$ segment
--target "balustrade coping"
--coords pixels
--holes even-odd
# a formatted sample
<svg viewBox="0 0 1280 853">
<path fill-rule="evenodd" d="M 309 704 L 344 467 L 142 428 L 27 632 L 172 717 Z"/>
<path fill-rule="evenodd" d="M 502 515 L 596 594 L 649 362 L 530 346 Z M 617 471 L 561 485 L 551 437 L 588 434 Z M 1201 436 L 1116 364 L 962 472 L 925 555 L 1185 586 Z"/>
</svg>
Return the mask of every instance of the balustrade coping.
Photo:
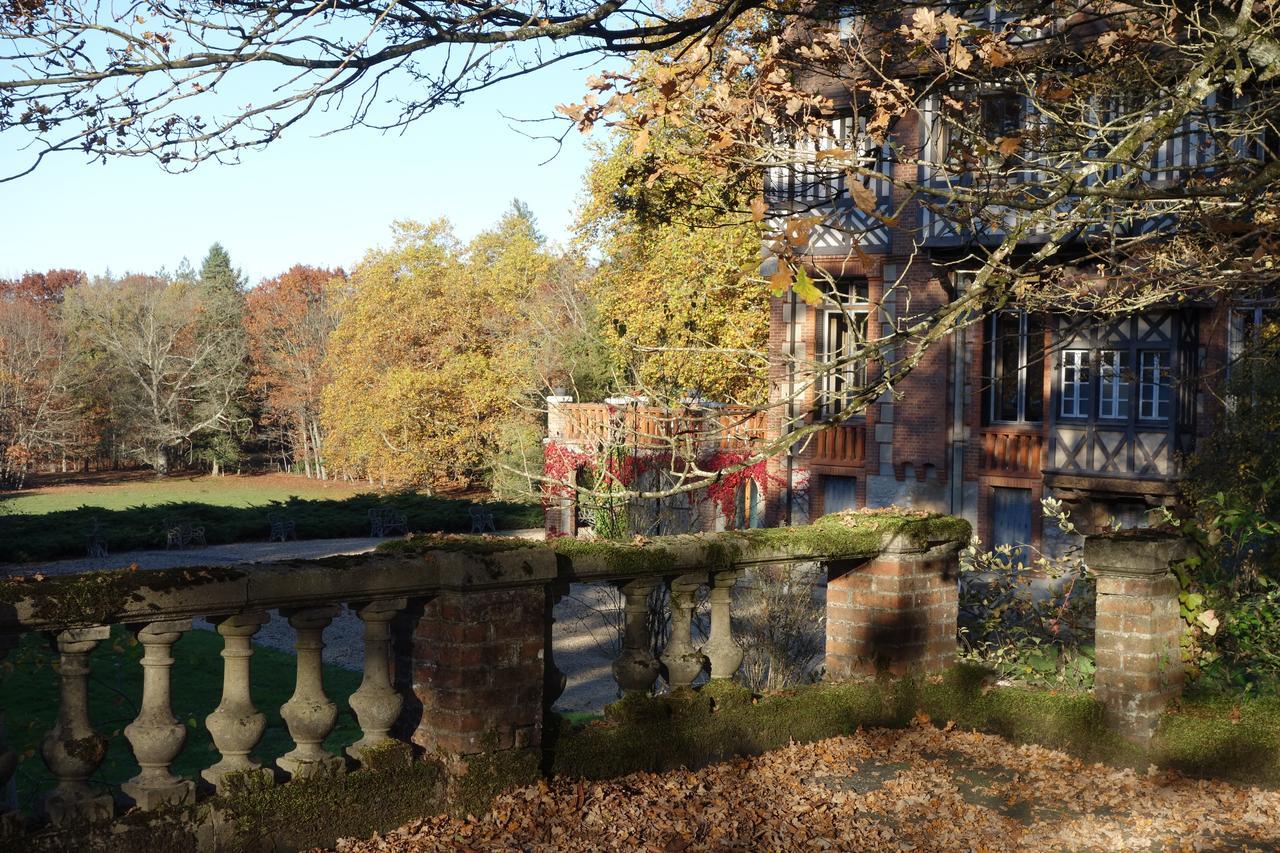
<svg viewBox="0 0 1280 853">
<path fill-rule="evenodd" d="M 869 559 L 885 551 L 903 553 L 958 548 L 968 541 L 971 528 L 962 518 L 911 512 L 860 511 L 829 515 L 807 526 L 635 539 L 631 542 L 561 538 L 543 542 L 507 537 L 440 535 L 419 536 L 383 543 L 373 554 L 215 567 L 187 567 L 153 570 L 126 569 L 43 578 L 13 578 L 0 582 L 0 635 L 101 624 L 132 624 L 278 608 L 429 595 L 440 590 L 483 590 L 563 582 L 609 581 L 641 576 L 671 576 L 728 571 L 760 564 Z"/>
</svg>

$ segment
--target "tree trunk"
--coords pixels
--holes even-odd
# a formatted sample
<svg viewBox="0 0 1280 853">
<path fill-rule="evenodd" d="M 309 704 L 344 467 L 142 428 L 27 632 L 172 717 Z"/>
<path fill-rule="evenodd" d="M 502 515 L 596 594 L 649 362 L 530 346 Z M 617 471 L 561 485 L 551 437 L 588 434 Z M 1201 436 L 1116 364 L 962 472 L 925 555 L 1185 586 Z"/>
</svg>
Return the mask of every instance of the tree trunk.
<svg viewBox="0 0 1280 853">
<path fill-rule="evenodd" d="M 317 476 L 322 480 L 327 480 L 327 473 L 323 464 L 322 443 L 318 424 L 313 418 L 310 423 L 311 444 L 315 466 L 317 471 Z"/>
</svg>

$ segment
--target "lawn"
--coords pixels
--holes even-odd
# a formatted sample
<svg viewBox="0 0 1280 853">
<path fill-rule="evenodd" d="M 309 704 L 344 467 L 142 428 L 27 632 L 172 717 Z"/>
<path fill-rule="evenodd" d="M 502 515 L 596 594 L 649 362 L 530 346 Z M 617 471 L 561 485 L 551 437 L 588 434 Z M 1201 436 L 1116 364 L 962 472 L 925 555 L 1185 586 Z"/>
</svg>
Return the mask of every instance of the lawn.
<svg viewBox="0 0 1280 853">
<path fill-rule="evenodd" d="M 7 498 L 5 502 L 11 512 L 28 515 L 40 515 L 77 509 L 85 506 L 113 510 L 122 510 L 137 506 L 170 503 L 195 503 L 226 507 L 254 507 L 287 500 L 292 496 L 314 500 L 341 500 L 369 490 L 367 486 L 337 481 L 322 481 L 289 474 L 270 474 L 243 476 L 175 476 L 159 478 L 146 472 L 110 480 L 62 483 L 28 489 Z"/>
<path fill-rule="evenodd" d="M 20 757 L 16 775 L 22 810 L 32 813 L 38 797 L 56 784 L 39 755 L 39 744 L 53 724 L 59 705 L 56 673 L 52 665 L 57 656 L 43 638 L 28 635 L 4 662 L 0 684 L 4 697 L 9 741 Z M 110 751 L 92 782 L 117 786 L 139 772 L 123 730 L 137 715 L 142 684 L 141 647 L 129 632 L 114 627 L 111 639 L 100 644 L 91 657 L 90 699 L 91 721 L 98 732 L 110 737 Z M 172 668 L 172 707 L 176 718 L 188 727 L 186 746 L 173 765 L 175 773 L 193 779 L 219 759 L 203 720 L 219 703 L 222 674 L 222 639 L 213 631 L 195 630 L 186 633 L 172 651 L 177 664 Z M 265 765 L 292 749 L 292 743 L 278 711 L 294 692 L 296 658 L 281 651 L 256 646 L 252 663 L 252 694 L 256 707 L 267 716 L 268 728 L 255 754 Z M 324 669 L 325 692 L 339 707 L 338 724 L 325 745 L 334 752 L 360 739 L 359 728 L 346 701 L 359 685 L 362 674 L 327 665 Z"/>
<path fill-rule="evenodd" d="M 269 528 L 266 514 L 274 511 L 295 522 L 298 537 L 302 540 L 369 536 L 369 509 L 389 506 L 405 513 L 410 532 L 464 532 L 470 530 L 471 497 L 438 497 L 409 492 L 382 493 L 362 492 L 351 484 L 326 483 L 286 474 L 232 477 L 134 477 L 112 484 L 67 484 L 32 490 L 5 498 L 0 516 L 0 562 L 27 562 L 85 556 L 89 533 L 95 522 L 101 525 L 110 552 L 162 548 L 165 544 L 165 531 L 171 522 L 184 521 L 203 526 L 208 544 L 266 540 Z M 490 503 L 498 529 L 541 527 L 543 512 L 537 503 Z"/>
</svg>

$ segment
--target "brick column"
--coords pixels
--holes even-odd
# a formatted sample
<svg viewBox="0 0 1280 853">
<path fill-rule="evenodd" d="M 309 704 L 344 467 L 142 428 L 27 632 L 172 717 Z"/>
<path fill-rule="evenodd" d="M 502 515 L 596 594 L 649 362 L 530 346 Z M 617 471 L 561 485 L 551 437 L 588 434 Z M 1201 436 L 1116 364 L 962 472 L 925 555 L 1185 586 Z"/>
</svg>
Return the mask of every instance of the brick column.
<svg viewBox="0 0 1280 853">
<path fill-rule="evenodd" d="M 1183 675 L 1180 647 L 1182 628 L 1178 601 L 1179 585 L 1168 569 L 1186 556 L 1186 545 L 1181 540 L 1165 534 L 1143 531 L 1089 536 L 1085 543 L 1085 563 L 1097 577 L 1095 698 L 1103 705 L 1108 724 L 1127 736 L 1140 740 L 1149 739 L 1165 706 L 1181 694 Z"/>
<path fill-rule="evenodd" d="M 958 543 L 935 550 L 896 535 L 886 540 L 879 556 L 861 564 L 829 566 L 826 612 L 826 645 L 825 664 L 828 678 L 837 681 L 856 675 L 887 671 L 899 675 L 909 670 L 939 672 L 954 663 L 956 651 Z"/>
<path fill-rule="evenodd" d="M 543 585 L 492 590 L 443 590 L 426 604 L 413 635 L 413 691 L 421 705 L 421 715 L 411 740 L 429 751 L 441 751 L 454 757 L 490 751 L 534 747 L 540 745 L 543 713 L 545 619 L 547 598 Z"/>
<path fill-rule="evenodd" d="M 548 538 L 576 535 L 576 497 L 544 495 L 544 530 Z M 547 434 L 543 444 L 554 443 L 563 444 L 565 440 L 565 425 L 567 418 L 564 406 L 574 403 L 574 397 L 562 395 L 546 396 L 547 412 Z"/>
</svg>

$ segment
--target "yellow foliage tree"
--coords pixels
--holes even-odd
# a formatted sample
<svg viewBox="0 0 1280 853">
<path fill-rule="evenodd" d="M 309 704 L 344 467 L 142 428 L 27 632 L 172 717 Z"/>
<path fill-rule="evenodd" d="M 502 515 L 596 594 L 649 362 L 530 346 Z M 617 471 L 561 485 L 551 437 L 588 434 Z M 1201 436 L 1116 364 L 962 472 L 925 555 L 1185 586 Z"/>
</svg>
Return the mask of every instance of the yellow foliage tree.
<svg viewBox="0 0 1280 853">
<path fill-rule="evenodd" d="M 760 180 L 735 181 L 709 172 L 697 160 L 682 154 L 710 141 L 687 138 L 694 132 L 686 125 L 666 120 L 616 132 L 609 145 L 600 150 L 587 176 L 586 203 L 579 217 L 578 236 L 600 259 L 599 269 L 587 287 L 594 299 L 613 358 L 614 371 L 647 393 L 678 398 L 689 391 L 717 402 L 759 404 L 767 397 L 768 288 L 758 276 L 761 229 L 750 217 L 726 211 L 743 210 L 760 191 Z"/>
<path fill-rule="evenodd" d="M 331 339 L 327 364 L 332 379 L 323 397 L 322 418 L 329 436 L 329 462 L 349 474 L 396 484 L 435 489 L 468 485 L 482 474 L 500 436 L 512 423 L 529 417 L 521 403 L 538 383 L 532 366 L 531 345 L 520 329 L 526 324 L 527 308 L 545 280 L 552 264 L 526 212 L 517 204 L 496 228 L 462 247 L 447 222 L 395 224 L 392 247 L 371 251 L 342 287 L 341 320 Z"/>
</svg>

